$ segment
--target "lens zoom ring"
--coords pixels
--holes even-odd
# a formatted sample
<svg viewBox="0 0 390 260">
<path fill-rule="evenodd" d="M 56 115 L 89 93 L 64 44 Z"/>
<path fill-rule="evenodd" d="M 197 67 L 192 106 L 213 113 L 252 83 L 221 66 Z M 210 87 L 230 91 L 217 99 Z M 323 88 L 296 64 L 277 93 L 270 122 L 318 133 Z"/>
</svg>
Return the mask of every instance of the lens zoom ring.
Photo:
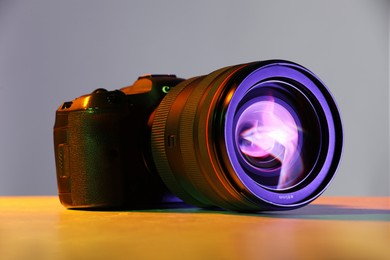
<svg viewBox="0 0 390 260">
<path fill-rule="evenodd" d="M 200 114 L 200 108 L 208 110 L 210 104 L 204 99 L 207 95 L 208 98 L 212 97 L 215 90 L 215 86 L 219 86 L 235 68 L 224 68 L 209 75 L 200 82 L 197 87 L 192 93 L 181 114 L 180 123 L 180 146 L 187 176 L 198 190 L 209 198 L 215 206 L 236 210 L 239 210 L 242 203 L 233 197 L 235 196 L 228 192 L 216 175 L 204 160 L 212 160 L 211 158 L 205 159 L 207 152 L 205 147 L 200 147 L 202 141 L 197 138 L 204 139 L 207 135 L 202 131 L 210 131 L 204 127 L 206 125 L 200 126 L 196 123 L 206 124 L 206 118 L 199 118 Z"/>
</svg>

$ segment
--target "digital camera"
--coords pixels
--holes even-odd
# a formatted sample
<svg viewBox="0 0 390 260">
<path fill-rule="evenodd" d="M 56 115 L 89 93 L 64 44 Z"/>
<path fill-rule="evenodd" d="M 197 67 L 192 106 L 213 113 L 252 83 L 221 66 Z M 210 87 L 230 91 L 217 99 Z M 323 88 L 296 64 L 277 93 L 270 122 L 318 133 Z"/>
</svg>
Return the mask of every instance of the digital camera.
<svg viewBox="0 0 390 260">
<path fill-rule="evenodd" d="M 334 177 L 341 157 L 343 138 L 341 119 L 335 101 L 322 81 L 309 70 L 293 62 L 282 60 L 268 60 L 226 67 L 205 75 L 184 80 L 173 75 L 148 75 L 139 77 L 132 86 L 112 91 L 101 89 L 62 104 L 57 111 L 54 129 L 54 142 L 59 196 L 62 204 L 68 208 L 125 208 L 129 209 L 171 206 L 182 201 L 193 206 L 250 212 L 255 211 L 294 209 L 310 203 L 324 191 Z"/>
</svg>

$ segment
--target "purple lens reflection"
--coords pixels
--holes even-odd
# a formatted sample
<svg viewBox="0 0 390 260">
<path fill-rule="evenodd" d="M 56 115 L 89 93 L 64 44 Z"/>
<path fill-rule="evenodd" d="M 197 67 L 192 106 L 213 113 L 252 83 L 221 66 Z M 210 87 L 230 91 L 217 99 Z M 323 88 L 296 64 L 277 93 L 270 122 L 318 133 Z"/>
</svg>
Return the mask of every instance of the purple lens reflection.
<svg viewBox="0 0 390 260">
<path fill-rule="evenodd" d="M 276 189 L 279 190 L 289 188 L 301 180 L 301 175 L 303 171 L 303 166 L 302 159 L 300 155 L 299 141 L 300 131 L 302 131 L 295 120 L 292 114 L 282 105 L 276 102 L 273 97 L 268 97 L 267 100 L 263 100 L 257 101 L 249 105 L 240 115 L 236 125 L 237 143 L 244 158 L 257 168 L 262 175 L 268 172 L 272 175 L 277 169 L 279 174 Z"/>
</svg>

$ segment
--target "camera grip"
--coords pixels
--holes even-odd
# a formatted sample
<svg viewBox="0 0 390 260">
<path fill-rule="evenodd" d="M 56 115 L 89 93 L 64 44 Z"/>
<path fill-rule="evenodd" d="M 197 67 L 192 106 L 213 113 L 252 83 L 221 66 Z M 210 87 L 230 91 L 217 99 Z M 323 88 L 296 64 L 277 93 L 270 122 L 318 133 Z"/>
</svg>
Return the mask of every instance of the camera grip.
<svg viewBox="0 0 390 260">
<path fill-rule="evenodd" d="M 54 128 L 58 187 L 61 201 L 66 207 L 94 207 L 117 206 L 123 204 L 125 176 L 123 173 L 128 171 L 125 168 L 126 154 L 124 144 L 127 143 L 126 138 L 125 114 L 120 112 L 112 113 L 85 110 L 67 114 L 65 118 L 67 127 Z M 61 120 L 57 115 L 57 121 Z"/>
</svg>

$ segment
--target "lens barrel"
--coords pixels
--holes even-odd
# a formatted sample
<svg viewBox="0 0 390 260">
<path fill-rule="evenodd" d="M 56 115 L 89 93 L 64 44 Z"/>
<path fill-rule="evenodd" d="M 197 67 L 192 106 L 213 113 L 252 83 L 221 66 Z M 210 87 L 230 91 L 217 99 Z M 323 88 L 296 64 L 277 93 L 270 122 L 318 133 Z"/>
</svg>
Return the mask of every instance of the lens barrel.
<svg viewBox="0 0 390 260">
<path fill-rule="evenodd" d="M 154 163 L 161 178 L 171 191 L 188 203 L 202 207 L 219 207 L 231 210 L 244 211 L 282 210 L 300 207 L 312 201 L 324 191 L 334 176 L 341 157 L 343 133 L 340 116 L 334 100 L 322 81 L 306 68 L 292 62 L 281 60 L 270 60 L 232 66 L 220 69 L 207 75 L 189 79 L 180 83 L 168 93 L 155 112 L 152 127 L 151 143 Z"/>
</svg>

